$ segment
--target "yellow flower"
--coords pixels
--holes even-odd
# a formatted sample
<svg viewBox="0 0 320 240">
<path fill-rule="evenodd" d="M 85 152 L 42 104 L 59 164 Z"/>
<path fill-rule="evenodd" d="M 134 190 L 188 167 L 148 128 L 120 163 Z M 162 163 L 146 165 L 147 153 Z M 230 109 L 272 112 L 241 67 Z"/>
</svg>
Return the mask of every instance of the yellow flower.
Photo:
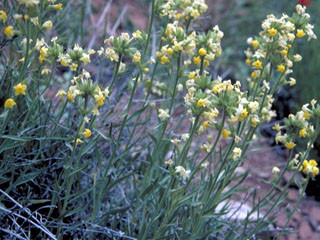
<svg viewBox="0 0 320 240">
<path fill-rule="evenodd" d="M 7 18 L 7 14 L 2 10 L 0 10 L 0 19 L 2 19 L 3 23 L 5 23 Z"/>
<path fill-rule="evenodd" d="M 313 177 L 314 177 L 319 174 L 319 168 L 317 167 L 317 163 L 316 161 L 312 159 L 313 160 L 306 161 L 308 160 L 304 160 L 302 165 L 299 169 L 299 171 L 302 171 L 303 169 L 303 173 L 308 174 L 309 174 Z"/>
<path fill-rule="evenodd" d="M 87 138 L 91 137 L 91 130 L 89 129 L 85 129 L 82 134 L 83 134 L 84 137 Z"/>
<path fill-rule="evenodd" d="M 136 51 L 132 59 L 132 62 L 137 63 L 139 63 L 141 59 L 141 53 L 138 51 Z"/>
<path fill-rule="evenodd" d="M 318 167 L 314 167 L 312 173 L 310 174 L 314 177 L 319 174 L 319 168 Z"/>
<path fill-rule="evenodd" d="M 101 107 L 99 106 L 103 106 L 105 98 L 102 94 L 98 94 L 100 95 L 95 95 L 95 98 L 96 106 Z"/>
<path fill-rule="evenodd" d="M 62 10 L 63 4 L 62 3 L 58 3 L 60 4 L 51 5 L 51 7 L 58 10 Z"/>
<path fill-rule="evenodd" d="M 258 71 L 254 71 L 251 73 L 251 77 L 254 79 L 258 78 L 260 76 L 260 72 Z"/>
<path fill-rule="evenodd" d="M 70 68 L 72 71 L 76 71 L 78 67 L 78 65 L 74 63 L 73 62 L 71 66 L 70 67 Z"/>
<path fill-rule="evenodd" d="M 49 20 L 45 22 L 44 22 L 42 26 L 45 30 L 51 30 L 53 25 L 51 21 Z"/>
<path fill-rule="evenodd" d="M 243 119 L 244 118 L 247 117 L 248 113 L 247 109 L 245 107 L 240 115 Z"/>
<path fill-rule="evenodd" d="M 169 58 L 167 56 L 163 55 L 160 60 L 161 62 L 161 64 L 165 64 L 165 63 L 169 62 Z"/>
<path fill-rule="evenodd" d="M 195 76 L 194 72 L 190 72 L 188 76 L 190 79 L 194 79 L 195 77 Z"/>
<path fill-rule="evenodd" d="M 299 132 L 299 136 L 302 138 L 306 137 L 307 133 L 306 129 L 301 129 Z"/>
<path fill-rule="evenodd" d="M 216 85 L 214 86 L 213 86 L 212 90 L 215 94 L 219 93 L 219 87 L 220 86 Z"/>
<path fill-rule="evenodd" d="M 297 36 L 299 38 L 301 38 L 305 36 L 305 32 L 301 29 L 297 29 L 296 37 Z"/>
<path fill-rule="evenodd" d="M 235 147 L 233 151 L 233 160 L 238 160 L 240 158 L 242 154 L 242 150 L 240 148 L 236 147 Z"/>
<path fill-rule="evenodd" d="M 172 55 L 173 53 L 173 49 L 172 48 L 168 48 L 166 52 L 168 53 L 166 54 Z"/>
<path fill-rule="evenodd" d="M 198 108 L 199 107 L 203 107 L 204 105 L 204 100 L 203 99 L 199 99 L 197 103 Z"/>
<path fill-rule="evenodd" d="M 252 127 L 257 127 L 257 123 L 260 122 L 258 121 L 260 120 L 255 117 L 251 117 L 250 122 L 251 120 Z"/>
<path fill-rule="evenodd" d="M 141 36 L 142 32 L 140 30 L 136 30 L 133 34 L 133 37 L 136 38 L 140 36 Z"/>
<path fill-rule="evenodd" d="M 199 55 L 198 57 L 194 57 L 193 60 L 194 64 L 200 64 L 201 63 L 201 59 Z"/>
<path fill-rule="evenodd" d="M 78 138 L 75 140 L 76 146 L 80 143 L 84 143 L 83 142 L 80 138 Z"/>
<path fill-rule="evenodd" d="M 38 58 L 39 62 L 41 63 L 46 59 L 48 51 L 48 48 L 45 47 L 41 47 L 40 52 L 40 54 Z"/>
<path fill-rule="evenodd" d="M 259 46 L 259 42 L 257 40 L 253 40 L 252 42 L 252 46 L 255 48 Z"/>
<path fill-rule="evenodd" d="M 171 166 L 173 164 L 173 160 L 172 159 L 168 159 L 170 160 L 165 161 L 165 164 Z"/>
<path fill-rule="evenodd" d="M 64 90 L 58 90 L 57 94 L 55 95 L 61 97 L 62 98 L 64 97 L 62 96 L 66 95 L 66 92 Z"/>
<path fill-rule="evenodd" d="M 312 159 L 312 160 L 309 161 L 309 163 L 310 165 L 315 167 L 316 165 L 317 167 L 317 162 L 316 161 Z"/>
<path fill-rule="evenodd" d="M 176 52 L 181 51 L 183 50 L 182 46 L 180 45 L 182 44 L 176 43 L 173 47 Z"/>
<path fill-rule="evenodd" d="M 278 131 L 278 133 L 281 129 L 279 124 L 275 124 L 272 128 L 274 130 Z"/>
<path fill-rule="evenodd" d="M 4 33 L 7 37 L 8 38 L 10 39 L 12 37 L 13 33 L 13 26 L 10 25 L 8 26 L 4 29 Z"/>
<path fill-rule="evenodd" d="M 208 129 L 210 125 L 208 121 L 204 121 L 203 123 L 203 127 L 206 129 Z"/>
<path fill-rule="evenodd" d="M 226 129 L 223 129 L 221 133 L 223 138 L 225 138 L 225 139 L 229 137 L 231 133 L 231 132 Z"/>
<path fill-rule="evenodd" d="M 52 71 L 48 68 L 43 68 L 41 72 L 41 75 L 47 75 Z"/>
<path fill-rule="evenodd" d="M 285 146 L 289 149 L 292 149 L 297 145 L 291 141 L 289 142 L 285 142 Z"/>
<path fill-rule="evenodd" d="M 43 55 L 39 55 L 38 59 L 41 64 L 42 64 L 45 59 L 46 59 Z"/>
<path fill-rule="evenodd" d="M 181 13 L 177 13 L 175 17 L 177 20 L 181 19 L 182 15 Z"/>
<path fill-rule="evenodd" d="M 251 64 L 251 60 L 247 58 L 245 62 L 248 66 L 249 65 Z"/>
<path fill-rule="evenodd" d="M 282 64 L 281 64 L 277 66 L 277 71 L 280 72 L 284 72 L 285 70 L 285 66 Z"/>
<path fill-rule="evenodd" d="M 204 48 L 200 48 L 198 52 L 200 56 L 204 56 L 208 53 L 207 52 Z"/>
<path fill-rule="evenodd" d="M 25 95 L 25 90 L 27 89 L 27 85 L 19 83 L 18 85 L 17 83 L 17 85 L 13 87 L 15 92 L 15 96 L 19 95 L 22 94 L 20 95 Z"/>
<path fill-rule="evenodd" d="M 262 62 L 260 60 L 256 60 L 256 61 L 252 63 L 252 67 L 253 66 L 259 69 L 262 69 Z"/>
<path fill-rule="evenodd" d="M 304 114 L 303 115 L 306 120 L 309 120 L 310 118 L 310 113 L 308 111 L 304 111 Z"/>
<path fill-rule="evenodd" d="M 281 52 L 281 54 L 284 58 L 288 53 L 288 50 L 287 49 L 283 49 Z"/>
<path fill-rule="evenodd" d="M 83 53 L 81 59 L 80 57 L 80 61 L 82 61 L 84 65 L 88 65 L 86 64 L 90 63 L 90 55 L 88 54 Z"/>
<path fill-rule="evenodd" d="M 71 91 L 69 89 L 67 96 L 67 97 L 70 102 L 74 103 L 75 100 L 73 96 Z"/>
<path fill-rule="evenodd" d="M 144 68 L 144 70 L 143 68 L 144 72 L 148 73 L 149 72 L 149 68 Z"/>
<path fill-rule="evenodd" d="M 276 35 L 277 34 L 277 30 L 273 28 L 269 29 L 268 28 L 268 33 L 270 37 L 272 37 Z"/>
<path fill-rule="evenodd" d="M 60 61 L 60 64 L 65 67 L 68 67 L 69 66 L 68 62 L 66 58 L 62 58 Z"/>
<path fill-rule="evenodd" d="M 13 108 L 16 104 L 16 102 L 11 98 L 10 98 L 6 100 L 4 106 L 5 108 L 9 108 L 9 109 Z"/>
</svg>

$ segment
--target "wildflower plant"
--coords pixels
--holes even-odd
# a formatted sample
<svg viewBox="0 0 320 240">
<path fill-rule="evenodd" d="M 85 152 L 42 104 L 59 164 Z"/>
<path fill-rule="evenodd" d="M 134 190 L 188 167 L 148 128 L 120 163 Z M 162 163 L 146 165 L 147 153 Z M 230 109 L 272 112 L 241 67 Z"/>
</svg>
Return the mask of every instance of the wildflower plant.
<svg viewBox="0 0 320 240">
<path fill-rule="evenodd" d="M 11 9 L 8 3 L 0 5 L 1 53 L 1 79 L 0 136 L 1 176 L 0 217 L 3 226 L 0 230 L 6 234 L 22 238 L 30 234 L 34 238 L 62 239 L 66 237 L 78 238 L 170 239 L 251 239 L 268 230 L 286 198 L 290 184 L 294 181 L 300 190 L 299 199 L 287 219 L 286 226 L 298 208 L 308 182 L 320 173 L 316 159 L 310 159 L 309 153 L 319 132 L 320 105 L 314 100 L 273 128 L 277 132 L 275 141 L 288 149 L 288 158 L 285 166 L 273 166 L 273 179 L 269 179 L 270 189 L 266 195 L 257 197 L 254 189 L 250 202 L 251 208 L 244 219 L 229 219 L 232 199 L 245 190 L 244 185 L 248 172 L 236 171 L 243 165 L 260 126 L 271 121 L 276 114 L 272 109 L 274 97 L 283 85 L 293 86 L 297 81 L 290 76 L 294 68 L 294 63 L 303 60 L 295 48 L 296 41 L 316 39 L 306 8 L 298 4 L 292 16 L 284 14 L 280 17 L 269 15 L 262 23 L 262 29 L 258 35 L 247 40 L 249 47 L 244 53 L 251 73 L 246 83 L 225 79 L 211 72 L 211 67 L 222 53 L 223 33 L 217 25 L 206 32 L 195 31 L 192 24 L 205 13 L 208 7 L 204 0 L 152 0 L 148 31 L 138 30 L 109 37 L 96 49 L 88 49 L 76 42 L 67 44 L 52 32 L 55 28 L 52 11 L 62 15 L 65 6 L 57 0 L 17 0 L 18 7 Z M 97 61 L 113 68 L 112 77 L 97 81 L 95 77 L 100 74 L 88 68 Z M 122 113 L 115 116 L 118 89 L 128 94 Z M 291 177 L 284 187 L 281 181 L 287 171 Z M 276 233 L 278 238 L 286 232 L 284 227 Z M 151 39 L 155 41 L 154 57 L 151 50 Z M 298 139 L 302 140 L 299 151 L 295 151 Z M 121 82 L 126 82 L 127 89 L 121 88 Z M 158 34 L 152 36 L 153 27 Z M 50 98 L 52 89 L 56 95 Z M 300 172 L 304 174 L 302 179 L 298 177 Z M 64 76 L 61 69 L 69 74 Z"/>
</svg>

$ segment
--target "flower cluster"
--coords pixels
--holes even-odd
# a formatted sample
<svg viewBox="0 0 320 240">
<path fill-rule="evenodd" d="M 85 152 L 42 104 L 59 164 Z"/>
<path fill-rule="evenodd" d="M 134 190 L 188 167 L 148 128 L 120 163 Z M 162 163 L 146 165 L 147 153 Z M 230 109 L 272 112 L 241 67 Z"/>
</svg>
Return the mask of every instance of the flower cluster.
<svg viewBox="0 0 320 240">
<path fill-rule="evenodd" d="M 318 103 L 317 105 L 315 100 L 312 100 L 310 104 L 305 104 L 302 108 L 302 110 L 297 112 L 296 115 L 290 114 L 288 118 L 284 120 L 284 124 L 285 125 L 281 126 L 277 124 L 272 128 L 278 132 L 275 138 L 276 143 L 283 143 L 289 149 L 293 149 L 296 145 L 296 140 L 300 138 L 301 139 L 311 140 L 315 133 L 314 125 L 313 122 L 320 117 L 320 107 Z M 308 106 L 311 105 L 311 108 Z"/>
<path fill-rule="evenodd" d="M 175 172 L 180 175 L 180 176 L 183 180 L 187 180 L 185 179 L 189 178 L 191 171 L 189 170 L 185 170 L 185 168 L 181 166 L 177 166 L 176 168 L 175 166 Z"/>
<path fill-rule="evenodd" d="M 182 20 L 180 21 L 187 22 L 193 20 L 191 19 L 196 19 L 200 16 L 204 14 L 208 8 L 208 7 L 205 2 L 205 0 L 183 0 L 179 1 L 173 0 L 162 0 L 158 2 L 158 4 L 157 8 L 160 15 L 162 17 L 168 16 L 171 19 Z"/>
<path fill-rule="evenodd" d="M 90 73 L 84 70 L 83 69 L 83 73 L 77 76 L 72 79 L 72 84 L 69 88 L 67 93 L 63 90 L 58 90 L 57 96 L 60 96 L 62 99 L 66 94 L 68 99 L 71 103 L 75 103 L 77 97 L 84 99 L 84 107 L 83 111 L 84 115 L 91 113 L 95 115 L 99 115 L 99 111 L 98 108 L 104 105 L 105 100 L 109 97 L 109 88 L 106 88 L 103 90 L 96 84 L 92 81 Z M 92 98 L 95 104 L 88 106 L 89 98 Z"/>
<path fill-rule="evenodd" d="M 193 62 L 198 65 L 203 61 L 206 67 L 210 66 L 210 62 L 214 61 L 216 56 L 220 55 L 222 51 L 221 44 L 221 39 L 222 39 L 224 35 L 222 31 L 220 31 L 219 27 L 216 25 L 212 30 L 205 34 L 205 33 L 196 36 L 195 41 L 197 47 L 196 51 L 192 52 L 194 53 L 193 58 Z"/>
<path fill-rule="evenodd" d="M 116 37 L 112 36 L 104 41 L 104 43 L 107 44 L 107 48 L 101 47 L 99 51 L 98 49 L 98 54 L 99 56 L 103 56 L 107 59 L 113 62 L 117 62 L 120 61 L 120 72 L 124 72 L 125 68 L 125 63 L 121 62 L 121 58 L 124 56 L 128 56 L 128 57 L 132 58 L 132 62 L 137 63 L 140 68 L 145 68 L 145 66 L 141 66 L 140 61 L 141 63 L 141 53 L 137 49 L 132 47 L 132 46 L 135 42 L 139 42 L 142 43 L 146 41 L 146 35 L 145 33 L 140 31 L 141 30 L 137 30 L 137 31 L 133 33 L 131 37 L 128 33 L 122 33 L 120 36 Z"/>
<path fill-rule="evenodd" d="M 57 43 L 58 38 L 56 37 L 55 37 L 51 39 L 51 41 L 52 45 L 47 44 L 43 38 L 41 39 L 37 39 L 34 49 L 34 50 L 39 52 L 38 60 L 40 64 L 44 64 L 46 62 L 52 64 L 56 61 L 62 62 L 60 58 L 61 58 L 63 50 L 63 47 Z M 61 63 L 64 66 L 68 66 L 66 62 L 65 64 L 63 61 L 64 65 Z"/>
<path fill-rule="evenodd" d="M 159 109 L 158 112 L 158 116 L 161 121 L 165 121 L 170 118 L 169 111 L 169 109 Z"/>
<path fill-rule="evenodd" d="M 172 58 L 177 56 L 177 54 L 186 51 L 190 51 L 194 48 L 195 44 L 192 36 L 195 34 L 193 34 L 187 35 L 185 31 L 182 27 L 178 25 L 178 21 L 173 22 L 175 23 L 171 23 L 167 25 L 165 32 L 165 36 L 162 37 L 162 41 L 167 44 L 162 47 L 156 54 L 157 59 L 159 60 L 161 64 L 165 64 L 170 62 Z"/>
<path fill-rule="evenodd" d="M 296 11 L 291 18 L 284 13 L 281 18 L 277 18 L 273 15 L 268 15 L 266 20 L 263 21 L 262 26 L 262 31 L 260 32 L 260 36 L 254 38 L 250 38 L 246 41 L 253 48 L 249 48 L 245 51 L 246 59 L 246 63 L 252 67 L 251 79 L 266 79 L 266 73 L 274 70 L 282 74 L 283 78 L 281 83 L 286 83 L 293 86 L 296 81 L 290 77 L 290 81 L 285 81 L 285 76 L 292 72 L 293 62 L 301 61 L 302 57 L 298 54 L 294 54 L 292 50 L 292 46 L 296 38 L 303 38 L 306 34 L 309 39 L 316 38 L 316 36 L 313 31 L 313 26 L 308 23 L 310 18 L 309 14 L 305 13 L 305 8 L 297 4 Z"/>
<path fill-rule="evenodd" d="M 317 167 L 318 165 L 316 161 L 312 159 L 313 160 L 304 160 L 301 167 L 300 166 L 299 171 L 304 171 L 302 172 L 308 175 L 312 175 L 310 176 L 314 177 L 319 174 L 319 168 Z"/>
<path fill-rule="evenodd" d="M 82 64 L 85 66 L 86 65 L 91 62 L 90 57 L 90 55 L 94 54 L 96 52 L 92 49 L 90 49 L 87 51 L 85 50 L 77 44 L 75 44 L 73 48 L 68 50 L 66 54 L 64 54 L 60 52 L 58 57 L 58 61 L 62 66 L 69 67 L 73 71 L 77 71 Z"/>
</svg>

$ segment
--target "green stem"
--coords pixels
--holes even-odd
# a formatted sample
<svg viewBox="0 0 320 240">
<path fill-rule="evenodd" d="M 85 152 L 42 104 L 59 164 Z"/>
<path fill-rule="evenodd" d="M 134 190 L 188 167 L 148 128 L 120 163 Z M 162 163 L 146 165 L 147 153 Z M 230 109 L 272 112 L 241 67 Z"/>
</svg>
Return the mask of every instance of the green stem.
<svg viewBox="0 0 320 240">
<path fill-rule="evenodd" d="M 218 134 L 216 138 L 213 146 L 209 153 L 207 153 L 207 154 L 204 158 L 197 166 L 191 174 L 190 177 L 187 182 L 186 187 L 187 188 L 191 182 L 191 181 L 193 178 L 193 177 L 197 172 L 201 166 L 201 164 L 205 162 L 211 155 L 214 151 L 215 153 L 215 149 L 220 139 L 225 122 L 226 118 L 226 113 L 227 112 L 223 111 L 222 121 L 221 126 L 219 130 Z"/>
<path fill-rule="evenodd" d="M 204 72 L 204 56 L 201 57 L 200 71 L 200 76 L 203 76 Z"/>
<path fill-rule="evenodd" d="M 257 94 L 257 92 L 260 86 L 263 79 L 262 78 L 263 75 L 267 64 L 269 59 L 269 55 L 267 55 L 265 60 L 264 63 L 263 67 L 260 74 L 259 78 L 255 86 L 254 87 L 253 96 L 252 94 L 252 99 L 254 100 Z"/>
<path fill-rule="evenodd" d="M 196 131 L 197 127 L 200 118 L 200 114 L 199 116 L 197 116 L 192 127 L 191 133 L 181 153 L 179 159 L 177 163 L 177 165 L 181 165 L 184 166 L 187 155 L 192 141 L 194 135 Z"/>
<path fill-rule="evenodd" d="M 111 90 L 118 75 L 120 67 L 122 56 L 123 55 L 119 54 L 119 58 L 114 70 L 114 73 L 112 78 L 111 83 L 109 87 L 110 91 Z"/>
<path fill-rule="evenodd" d="M 155 0 L 152 0 L 151 9 L 151 16 L 148 28 L 147 40 L 145 46 L 144 50 L 143 51 L 142 58 L 141 58 L 144 62 L 145 57 L 147 53 L 151 37 L 151 33 L 154 19 L 155 15 Z"/>
<path fill-rule="evenodd" d="M 27 35 L 26 49 L 25 56 L 22 69 L 21 70 L 19 77 L 19 82 L 21 82 L 24 77 L 24 73 L 26 69 L 29 58 L 30 39 L 30 25 L 29 21 L 26 21 Z"/>
</svg>

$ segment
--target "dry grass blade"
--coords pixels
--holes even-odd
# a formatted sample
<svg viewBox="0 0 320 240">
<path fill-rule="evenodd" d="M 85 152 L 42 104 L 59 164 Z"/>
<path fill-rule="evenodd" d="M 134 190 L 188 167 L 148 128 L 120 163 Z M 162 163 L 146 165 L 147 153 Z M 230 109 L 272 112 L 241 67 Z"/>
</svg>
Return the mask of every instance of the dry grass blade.
<svg viewBox="0 0 320 240">
<path fill-rule="evenodd" d="M 110 35 L 114 35 L 120 24 L 122 20 L 122 19 L 126 12 L 128 7 L 128 5 L 126 4 L 121 12 L 121 13 L 118 18 L 112 29 L 110 33 Z"/>
<path fill-rule="evenodd" d="M 106 15 L 108 12 L 111 6 L 113 0 L 110 0 L 106 5 L 96 24 L 94 26 L 95 31 L 94 32 L 92 37 L 88 45 L 88 47 L 89 49 L 93 47 L 95 43 L 97 36 L 98 33 L 100 33 L 100 31 L 97 31 L 97 28 L 102 25 L 102 24 L 105 19 Z"/>
<path fill-rule="evenodd" d="M 26 221 L 27 221 L 33 225 L 38 228 L 45 233 L 52 239 L 56 240 L 56 239 L 55 235 L 50 232 L 37 218 L 30 213 L 31 212 L 29 209 L 25 208 L 5 192 L 0 189 L 0 192 L 8 198 L 17 206 L 23 211 L 29 215 L 34 221 L 31 220 L 19 214 L 13 212 L 5 208 L 1 207 L 0 208 L 2 210 L 8 213 L 14 214 L 14 215 L 23 219 Z"/>
</svg>

